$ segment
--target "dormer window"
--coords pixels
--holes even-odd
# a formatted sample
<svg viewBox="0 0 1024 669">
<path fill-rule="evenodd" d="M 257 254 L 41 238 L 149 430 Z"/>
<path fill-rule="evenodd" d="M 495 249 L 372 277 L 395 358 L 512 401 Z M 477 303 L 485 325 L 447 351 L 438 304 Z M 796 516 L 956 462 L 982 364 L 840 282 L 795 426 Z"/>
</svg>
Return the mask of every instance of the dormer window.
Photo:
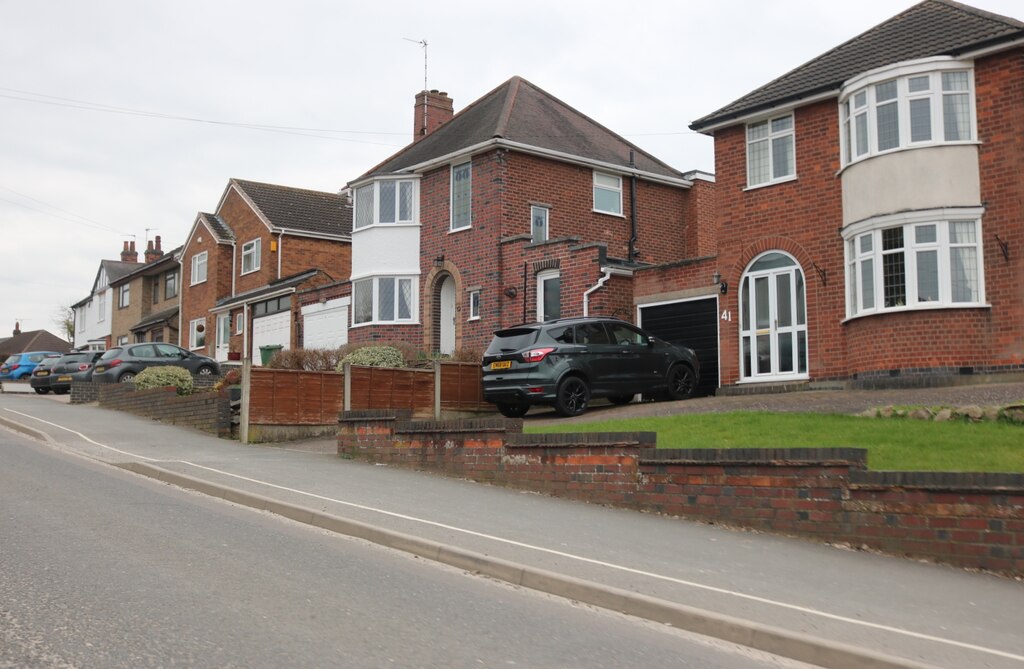
<svg viewBox="0 0 1024 669">
<path fill-rule="evenodd" d="M 839 98 L 842 128 L 842 158 L 844 166 L 872 156 L 908 148 L 970 142 L 974 141 L 973 74 L 968 64 L 942 59 L 924 61 L 892 67 L 867 73 L 847 84 Z"/>
<path fill-rule="evenodd" d="M 354 192 L 354 229 L 359 229 L 379 224 L 413 224 L 416 220 L 416 181 L 411 179 L 381 179 L 356 188 Z"/>
</svg>

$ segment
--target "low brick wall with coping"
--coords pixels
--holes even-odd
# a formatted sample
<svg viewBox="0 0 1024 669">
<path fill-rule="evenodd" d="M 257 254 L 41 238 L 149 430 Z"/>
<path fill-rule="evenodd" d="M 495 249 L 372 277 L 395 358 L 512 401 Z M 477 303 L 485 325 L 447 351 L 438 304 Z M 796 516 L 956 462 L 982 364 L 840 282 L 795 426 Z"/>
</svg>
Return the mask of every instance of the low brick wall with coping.
<svg viewBox="0 0 1024 669">
<path fill-rule="evenodd" d="M 92 386 L 88 394 L 94 393 L 100 407 L 118 410 L 176 425 L 187 426 L 222 437 L 231 437 L 231 412 L 229 399 L 216 392 L 201 392 L 179 397 L 174 387 L 168 387 L 139 390 L 132 384 L 74 384 L 72 390 L 72 400 L 77 386 Z"/>
<path fill-rule="evenodd" d="M 851 448 L 737 449 L 656 449 L 655 433 L 522 434 L 522 422 L 497 419 L 454 421 L 411 421 L 408 411 L 345 411 L 339 418 L 338 452 L 341 456 L 430 471 L 585 501 L 809 538 L 1014 575 L 1024 576 L 1024 475 L 867 471 L 867 450 Z"/>
</svg>

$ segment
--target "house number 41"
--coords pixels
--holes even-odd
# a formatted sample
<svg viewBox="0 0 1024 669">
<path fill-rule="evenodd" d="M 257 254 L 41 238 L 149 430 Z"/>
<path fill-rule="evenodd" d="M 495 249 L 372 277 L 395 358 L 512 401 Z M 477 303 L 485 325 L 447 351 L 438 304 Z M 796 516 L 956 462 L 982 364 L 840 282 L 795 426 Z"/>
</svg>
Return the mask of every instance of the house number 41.
<svg viewBox="0 0 1024 669">
<path fill-rule="evenodd" d="M 723 310 L 721 316 L 721 320 L 726 321 L 731 321 L 732 317 L 731 310 Z"/>
</svg>

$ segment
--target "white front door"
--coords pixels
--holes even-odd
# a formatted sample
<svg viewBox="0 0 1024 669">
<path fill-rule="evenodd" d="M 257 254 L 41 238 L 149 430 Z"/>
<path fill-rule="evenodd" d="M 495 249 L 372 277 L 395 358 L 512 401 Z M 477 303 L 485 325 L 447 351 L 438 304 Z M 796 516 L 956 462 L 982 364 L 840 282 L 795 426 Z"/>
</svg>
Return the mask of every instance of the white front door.
<svg viewBox="0 0 1024 669">
<path fill-rule="evenodd" d="M 222 313 L 217 315 L 216 328 L 216 342 L 215 359 L 220 362 L 226 361 L 228 357 L 230 338 L 231 334 L 230 330 L 231 324 L 230 313 Z"/>
<path fill-rule="evenodd" d="M 440 307 L 439 320 L 440 346 L 439 353 L 450 356 L 455 350 L 455 319 L 456 315 L 455 280 L 450 276 L 444 279 L 440 288 Z"/>
<path fill-rule="evenodd" d="M 808 351 L 804 277 L 802 271 L 793 258 L 780 252 L 770 252 L 761 255 L 751 264 L 743 278 L 740 291 L 741 343 L 741 374 L 744 381 L 781 381 L 808 378 Z"/>
</svg>

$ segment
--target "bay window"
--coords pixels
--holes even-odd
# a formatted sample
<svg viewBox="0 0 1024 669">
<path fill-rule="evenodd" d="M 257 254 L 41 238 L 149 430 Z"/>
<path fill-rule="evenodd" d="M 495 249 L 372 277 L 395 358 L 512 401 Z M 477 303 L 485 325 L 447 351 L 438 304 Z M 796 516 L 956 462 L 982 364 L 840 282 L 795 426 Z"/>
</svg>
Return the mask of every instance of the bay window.
<svg viewBox="0 0 1024 669">
<path fill-rule="evenodd" d="M 358 229 L 378 224 L 412 224 L 416 222 L 416 192 L 415 179 L 382 179 L 356 188 L 354 192 L 354 213 L 353 228 Z"/>
<path fill-rule="evenodd" d="M 921 308 L 979 306 L 983 304 L 980 229 L 980 210 L 938 210 L 888 216 L 858 224 L 845 231 L 847 272 L 847 313 L 849 317 L 881 312 Z"/>
<path fill-rule="evenodd" d="M 414 322 L 415 306 L 415 279 L 410 277 L 397 277 L 384 276 L 361 279 L 353 282 L 353 325 L 372 323 L 391 323 Z"/>
</svg>

